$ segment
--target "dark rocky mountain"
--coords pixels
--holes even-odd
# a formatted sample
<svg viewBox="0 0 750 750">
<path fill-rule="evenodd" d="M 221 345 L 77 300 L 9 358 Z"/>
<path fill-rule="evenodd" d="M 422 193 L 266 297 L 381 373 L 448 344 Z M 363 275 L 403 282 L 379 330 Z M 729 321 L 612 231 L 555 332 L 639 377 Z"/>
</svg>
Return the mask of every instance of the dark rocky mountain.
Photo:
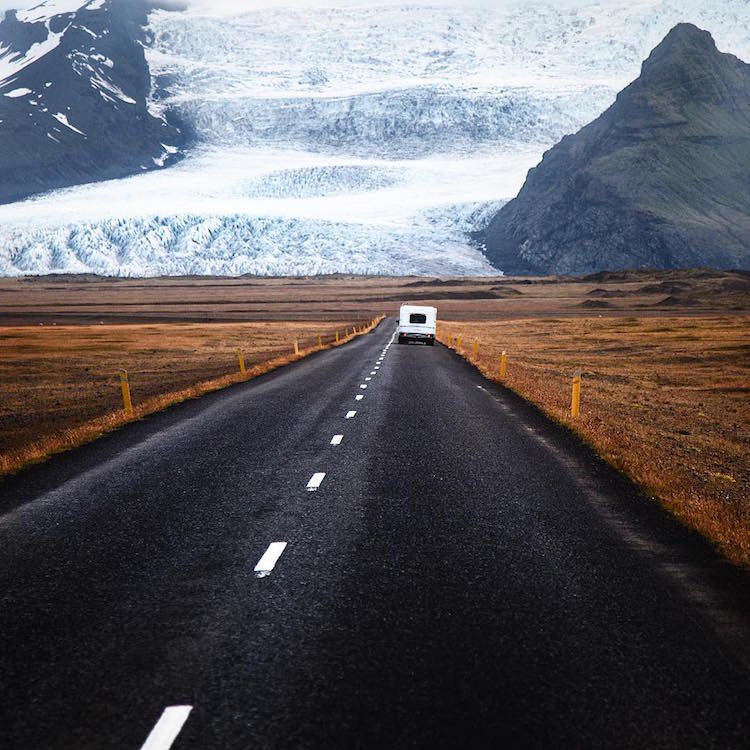
<svg viewBox="0 0 750 750">
<path fill-rule="evenodd" d="M 722 268 L 750 268 L 750 66 L 731 55 L 718 52 L 711 35 L 688 23 L 674 27 L 643 64 L 640 76 L 617 96 L 616 102 L 594 122 L 566 137 L 544 155 L 542 162 L 529 172 L 521 192 L 495 215 L 483 236 L 489 261 L 507 273 L 581 273 L 632 267 L 670 268 L 707 265 Z"/>
<path fill-rule="evenodd" d="M 122 176 L 164 166 L 171 159 L 179 158 L 181 131 L 158 112 L 150 112 L 147 102 L 152 84 L 143 48 L 147 6 L 137 0 L 49 0 L 27 11 L 7 11 L 0 25 L 0 203 L 9 202 L 47 189 Z"/>
</svg>

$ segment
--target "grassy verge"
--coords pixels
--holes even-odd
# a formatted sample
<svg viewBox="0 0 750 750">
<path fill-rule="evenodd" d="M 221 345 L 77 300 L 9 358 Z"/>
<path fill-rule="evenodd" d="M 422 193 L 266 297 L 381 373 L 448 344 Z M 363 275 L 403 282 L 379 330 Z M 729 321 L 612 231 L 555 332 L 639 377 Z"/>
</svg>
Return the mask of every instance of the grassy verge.
<svg viewBox="0 0 750 750">
<path fill-rule="evenodd" d="M 375 323 L 278 322 L 227 324 L 86 325 L 0 328 L 0 478 L 55 454 L 79 446 L 123 425 L 177 403 L 258 376 L 323 349 L 338 346 L 372 329 Z M 132 417 L 123 412 L 119 384 L 115 374 L 120 367 L 128 370 L 134 408 Z M 239 372 L 237 350 L 243 351 L 247 372 L 243 375 Z M 358 333 L 352 333 L 354 325 L 358 325 Z M 298 354 L 293 342 L 298 341 Z"/>
<path fill-rule="evenodd" d="M 490 380 L 499 381 L 498 365 L 502 349 L 508 352 L 508 366 L 504 384 L 583 437 L 604 459 L 631 477 L 682 521 L 712 540 L 729 560 L 750 567 L 750 319 L 746 316 L 710 316 L 704 317 L 537 319 L 441 323 L 440 340 L 456 349 L 456 336 L 462 335 L 462 353 Z M 576 368 L 583 374 L 580 418 L 570 417 L 571 379 Z M 478 338 L 478 355 L 473 355 L 473 339 Z"/>
</svg>

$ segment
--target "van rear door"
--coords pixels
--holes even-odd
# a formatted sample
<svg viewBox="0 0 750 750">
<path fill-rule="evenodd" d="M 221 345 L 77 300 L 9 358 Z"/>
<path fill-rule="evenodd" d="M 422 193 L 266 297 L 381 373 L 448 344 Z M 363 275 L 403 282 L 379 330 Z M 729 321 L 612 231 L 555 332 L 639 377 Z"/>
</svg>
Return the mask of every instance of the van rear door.
<svg viewBox="0 0 750 750">
<path fill-rule="evenodd" d="M 434 342 L 436 315 L 436 309 L 431 307 L 410 305 L 403 305 L 400 310 L 399 333 L 399 340 L 402 344 L 409 340 L 422 341 L 429 343 Z"/>
</svg>

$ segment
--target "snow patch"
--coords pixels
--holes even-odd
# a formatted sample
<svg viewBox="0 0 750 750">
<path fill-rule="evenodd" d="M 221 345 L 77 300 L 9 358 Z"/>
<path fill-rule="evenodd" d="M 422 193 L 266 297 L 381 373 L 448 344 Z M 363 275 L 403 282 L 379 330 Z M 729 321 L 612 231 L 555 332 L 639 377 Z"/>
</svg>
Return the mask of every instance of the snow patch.
<svg viewBox="0 0 750 750">
<path fill-rule="evenodd" d="M 136 100 L 124 93 L 120 88 L 110 81 L 97 74 L 91 76 L 91 82 L 94 87 L 98 89 L 104 98 L 112 100 L 112 96 L 107 95 L 110 94 L 121 101 L 132 105 L 136 105 Z M 103 92 L 109 92 L 106 94 Z"/>
<path fill-rule="evenodd" d="M 90 59 L 91 59 L 111 69 L 114 67 L 114 62 L 110 59 L 101 53 L 91 54 Z"/>
<path fill-rule="evenodd" d="M 86 133 L 85 133 L 74 126 L 69 122 L 66 115 L 62 113 L 57 113 L 53 115 L 56 120 L 67 127 L 71 130 L 81 135 L 86 136 Z"/>
<path fill-rule="evenodd" d="M 17 88 L 4 94 L 4 96 L 11 98 L 16 98 L 24 96 L 33 93 L 32 89 L 24 88 Z"/>
<path fill-rule="evenodd" d="M 32 44 L 24 54 L 9 47 L 0 47 L 0 86 L 10 78 L 15 77 L 25 68 L 57 48 L 61 39 L 69 27 L 70 23 L 63 31 L 56 33 L 48 30 L 48 37 L 41 42 Z"/>
</svg>

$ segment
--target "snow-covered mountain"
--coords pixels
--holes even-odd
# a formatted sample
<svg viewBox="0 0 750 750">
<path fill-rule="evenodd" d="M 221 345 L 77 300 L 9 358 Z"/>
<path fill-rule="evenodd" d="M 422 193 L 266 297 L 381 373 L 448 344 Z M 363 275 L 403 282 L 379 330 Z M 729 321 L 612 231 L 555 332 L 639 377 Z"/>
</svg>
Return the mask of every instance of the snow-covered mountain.
<svg viewBox="0 0 750 750">
<path fill-rule="evenodd" d="M 145 5 L 113 0 L 49 0 L 28 10 L 8 11 L 0 24 L 0 202 L 13 201 L 33 193 L 67 185 L 117 177 L 160 166 L 178 152 L 180 133 L 161 115 L 148 112 L 152 83 L 142 44 L 147 19 Z"/>
<path fill-rule="evenodd" d="M 617 91 L 638 76 L 641 61 L 675 23 L 687 20 L 711 31 L 720 48 L 750 60 L 750 4 L 745 0 L 641 0 L 625 3 L 607 0 L 444 2 L 329 7 L 321 0 L 311 6 L 279 8 L 269 3 L 238 15 L 237 3 L 206 2 L 182 11 L 152 10 L 144 38 L 151 77 L 150 112 L 182 124 L 190 137 L 183 158 L 170 167 L 129 178 L 70 188 L 0 207 L 0 272 L 8 274 L 65 271 L 142 275 L 165 273 L 486 273 L 494 270 L 468 237 L 519 190 L 527 170 L 563 135 L 575 131 L 610 106 Z"/>
</svg>

